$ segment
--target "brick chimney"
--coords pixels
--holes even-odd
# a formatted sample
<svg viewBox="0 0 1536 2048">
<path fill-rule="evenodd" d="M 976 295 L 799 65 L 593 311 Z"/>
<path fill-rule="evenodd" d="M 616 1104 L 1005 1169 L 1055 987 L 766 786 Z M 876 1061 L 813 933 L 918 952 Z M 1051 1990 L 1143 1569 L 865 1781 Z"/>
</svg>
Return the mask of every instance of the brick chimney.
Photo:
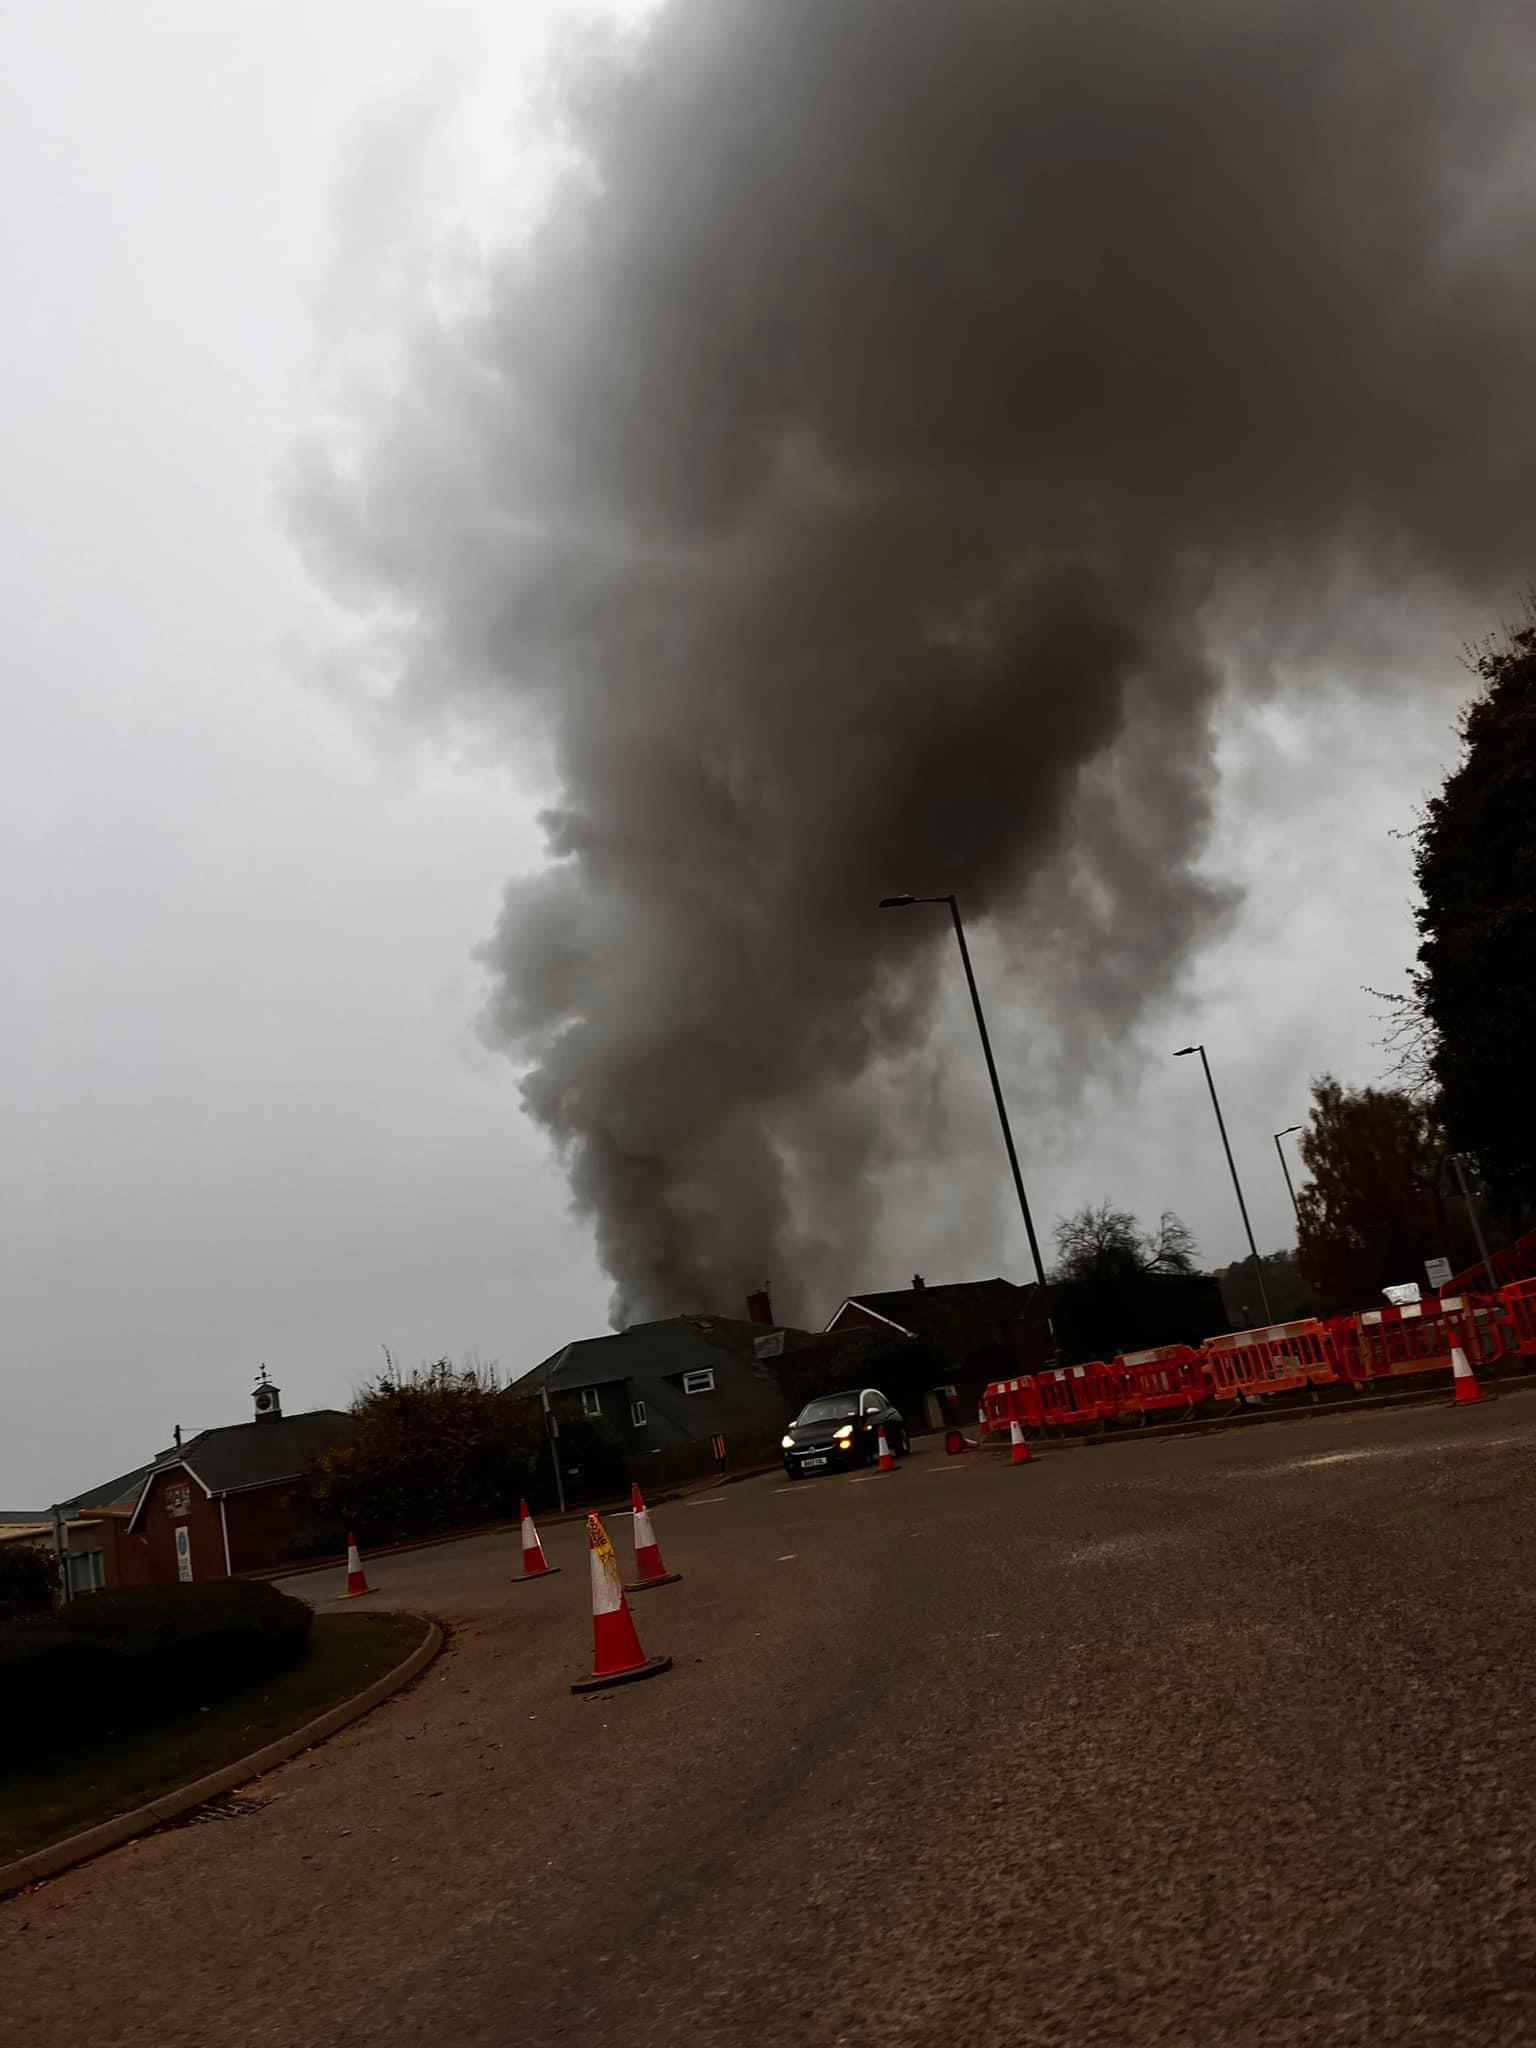
<svg viewBox="0 0 1536 2048">
<path fill-rule="evenodd" d="M 747 1299 L 748 1316 L 752 1322 L 770 1327 L 774 1326 L 774 1320 L 768 1284 L 765 1282 L 762 1289 L 749 1295 Z"/>
<path fill-rule="evenodd" d="M 919 1273 L 914 1273 L 912 1277 L 912 1291 L 924 1291 L 926 1284 L 924 1277 Z"/>
</svg>

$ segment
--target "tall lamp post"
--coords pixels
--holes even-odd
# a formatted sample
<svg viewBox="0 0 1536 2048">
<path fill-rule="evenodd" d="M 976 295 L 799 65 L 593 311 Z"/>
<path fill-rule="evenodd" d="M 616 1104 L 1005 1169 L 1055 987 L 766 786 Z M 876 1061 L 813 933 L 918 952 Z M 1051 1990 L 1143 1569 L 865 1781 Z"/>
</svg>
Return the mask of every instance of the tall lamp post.
<svg viewBox="0 0 1536 2048">
<path fill-rule="evenodd" d="M 1274 1141 L 1293 1209 L 1299 1225 L 1299 1207 L 1295 1190 L 1281 1143 L 1283 1138 L 1303 1129 L 1303 1125 L 1294 1125 L 1274 1134 Z"/>
<path fill-rule="evenodd" d="M 1273 1321 L 1259 1256 L 1207 1056 L 1203 1043 L 1179 1049 L 1174 1056 L 1183 1057 L 1198 1053 L 1201 1060 L 1217 1123 L 1254 1265 L 1257 1284 L 1266 1323 Z"/>
<path fill-rule="evenodd" d="M 1009 1121 L 955 895 L 923 896 L 904 894 L 881 899 L 878 907 L 883 910 L 909 907 L 918 903 L 946 904 L 950 910 L 1014 1184 L 1054 1350 L 1054 1329 L 1051 1313 L 1049 1289 Z"/>
</svg>

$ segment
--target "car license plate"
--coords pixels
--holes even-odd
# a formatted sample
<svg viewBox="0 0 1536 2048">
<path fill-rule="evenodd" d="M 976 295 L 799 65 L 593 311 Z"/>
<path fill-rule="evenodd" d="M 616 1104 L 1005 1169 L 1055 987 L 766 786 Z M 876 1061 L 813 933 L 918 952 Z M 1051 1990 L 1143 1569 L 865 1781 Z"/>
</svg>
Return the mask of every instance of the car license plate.
<svg viewBox="0 0 1536 2048">
<path fill-rule="evenodd" d="M 829 1461 L 826 1455 L 809 1457 L 802 1459 L 802 1469 L 825 1466 Z"/>
</svg>

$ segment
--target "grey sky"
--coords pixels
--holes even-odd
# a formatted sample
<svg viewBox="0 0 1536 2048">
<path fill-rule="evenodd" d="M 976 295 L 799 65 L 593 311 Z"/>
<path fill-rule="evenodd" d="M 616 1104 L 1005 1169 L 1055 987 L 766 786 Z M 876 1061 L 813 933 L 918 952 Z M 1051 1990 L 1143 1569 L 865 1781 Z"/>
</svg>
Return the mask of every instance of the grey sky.
<svg viewBox="0 0 1536 2048">
<path fill-rule="evenodd" d="M 262 1360 L 294 1409 L 343 1400 L 387 1344 L 406 1357 L 471 1350 L 520 1370 L 566 1338 L 601 1330 L 608 1289 L 543 1142 L 519 1116 L 513 1070 L 478 1043 L 476 963 L 507 877 L 538 863 L 538 767 L 466 758 L 441 741 L 360 716 L 323 678 L 323 659 L 349 631 L 311 588 L 272 510 L 272 476 L 323 406 L 338 347 L 357 365 L 412 288 L 412 240 L 442 232 L 445 163 L 463 178 L 462 231 L 528 185 L 493 110 L 544 10 L 502 29 L 491 7 L 69 4 L 0 9 L 0 253 L 12 315 L 0 336 L 8 419 L 0 492 L 4 725 L 0 778 L 4 1203 L 0 1231 L 4 1340 L 0 1506 L 40 1504 L 132 1464 L 186 1428 L 239 1419 Z M 1177 1207 L 1212 1260 L 1236 1256 L 1240 1232 L 1196 1071 L 1166 1055 L 1193 1036 L 1211 1046 L 1262 1243 L 1287 1242 L 1289 1217 L 1268 1134 L 1304 1114 L 1308 1076 L 1325 1066 L 1358 1083 L 1382 1069 L 1369 984 L 1398 986 L 1412 950 L 1408 848 L 1390 837 L 1453 756 L 1459 645 L 1495 621 L 1447 603 L 1402 642 L 1400 687 L 1359 699 L 1343 685 L 1356 649 L 1333 650 L 1336 692 L 1247 702 L 1224 715 L 1220 815 L 1208 865 L 1247 890 L 1241 913 L 1197 963 L 1185 999 L 1144 1026 L 1083 1113 L 1052 1112 L 1049 1068 L 1031 1038 L 1028 983 L 978 948 L 1040 1219 L 1105 1194 L 1146 1213 Z M 941 1022 L 955 1053 L 949 1104 L 972 1174 L 899 1172 L 877 1269 L 847 1274 L 849 1289 L 1023 1267 L 959 989 Z M 943 876 L 891 875 L 891 888 L 945 887 Z M 454 142 L 423 158 L 417 132 Z"/>
</svg>

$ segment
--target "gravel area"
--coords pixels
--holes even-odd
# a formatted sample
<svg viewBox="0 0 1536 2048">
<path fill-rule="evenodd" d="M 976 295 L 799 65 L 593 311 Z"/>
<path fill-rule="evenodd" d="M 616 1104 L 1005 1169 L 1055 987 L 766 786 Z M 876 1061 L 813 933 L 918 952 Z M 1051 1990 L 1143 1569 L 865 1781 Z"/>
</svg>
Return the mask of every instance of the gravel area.
<svg viewBox="0 0 1536 2048">
<path fill-rule="evenodd" d="M 230 2043 L 408 2048 L 670 2048 L 677 2043 L 965 2044 L 965 2048 L 1536 2043 L 1536 1734 L 1528 1699 L 1536 1605 L 1526 1545 L 1536 1450 L 1536 1394 L 1515 1391 L 1476 1407 L 1329 1415 L 1263 1430 L 1043 1457 L 1026 1469 L 923 1449 L 889 1479 L 749 1482 L 658 1509 L 657 1533 L 682 1582 L 635 1603 L 646 1649 L 672 1653 L 672 1673 L 610 1694 L 569 1695 L 589 1656 L 588 1583 L 579 1524 L 544 1532 L 558 1578 L 518 1587 L 515 1533 L 378 1561 L 378 1601 L 433 1611 L 453 1627 L 451 1646 L 412 1691 L 255 1788 L 267 1802 L 228 1820 L 164 1831 L 0 1906 L 6 2036 L 34 2048 Z M 287 1584 L 324 1602 L 336 1574 Z"/>
</svg>

